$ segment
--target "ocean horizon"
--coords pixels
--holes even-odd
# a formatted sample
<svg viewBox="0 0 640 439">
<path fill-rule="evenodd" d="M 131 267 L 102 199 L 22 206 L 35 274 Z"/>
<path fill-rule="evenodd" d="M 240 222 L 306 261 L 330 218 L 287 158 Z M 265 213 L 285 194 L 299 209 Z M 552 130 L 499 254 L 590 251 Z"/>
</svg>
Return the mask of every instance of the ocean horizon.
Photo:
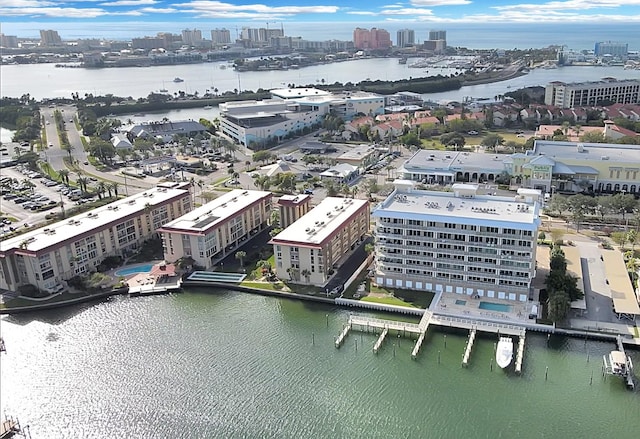
<svg viewBox="0 0 640 439">
<path fill-rule="evenodd" d="M 596 42 L 603 41 L 611 41 L 627 43 L 630 51 L 640 50 L 640 34 L 637 23 L 596 24 L 590 23 L 543 24 L 537 23 L 466 23 L 367 22 L 292 22 L 272 23 L 277 27 L 283 26 L 286 35 L 312 41 L 336 40 L 351 41 L 355 27 L 376 27 L 386 29 L 391 35 L 391 39 L 395 43 L 397 30 L 407 28 L 415 30 L 417 43 L 421 43 L 427 39 L 429 30 L 445 30 L 447 34 L 447 45 L 457 47 L 466 47 L 472 49 L 517 49 L 540 48 L 556 45 L 564 46 L 573 50 L 593 50 Z M 170 32 L 179 34 L 184 27 L 184 23 L 174 22 L 146 22 L 124 21 L 115 26 L 109 22 L 7 22 L 3 23 L 3 34 L 8 35 L 16 35 L 20 38 L 39 38 L 40 29 L 56 29 L 65 40 L 96 38 L 126 40 L 136 37 L 151 36 L 161 32 Z M 206 39 L 210 38 L 209 33 L 211 29 L 226 27 L 232 31 L 232 38 L 244 27 L 265 27 L 264 23 L 249 22 L 236 24 L 203 21 L 190 25 L 194 28 L 201 30 Z"/>
</svg>

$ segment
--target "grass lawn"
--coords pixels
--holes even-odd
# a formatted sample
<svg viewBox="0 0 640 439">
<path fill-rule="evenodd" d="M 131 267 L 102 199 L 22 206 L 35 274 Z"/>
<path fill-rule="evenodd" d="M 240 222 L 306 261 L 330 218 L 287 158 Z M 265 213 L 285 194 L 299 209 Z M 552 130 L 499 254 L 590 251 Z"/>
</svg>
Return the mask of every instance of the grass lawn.
<svg viewBox="0 0 640 439">
<path fill-rule="evenodd" d="M 435 295 L 433 292 L 427 291 L 420 291 L 400 289 L 392 289 L 376 286 L 371 284 L 368 289 L 374 295 L 365 297 L 362 300 L 376 301 L 375 298 L 382 299 L 395 299 L 403 302 L 402 304 L 398 303 L 391 303 L 403 306 L 410 306 L 423 309 L 428 308 Z M 376 300 L 382 303 L 388 303 L 390 302 L 383 302 L 380 300 Z"/>
<path fill-rule="evenodd" d="M 281 291 L 290 291 L 283 282 L 279 282 L 273 283 L 269 282 L 249 281 L 244 281 L 239 284 L 244 287 L 262 289 L 266 290 Z"/>
<path fill-rule="evenodd" d="M 362 301 L 380 303 L 389 305 L 409 307 L 416 307 L 411 304 L 393 296 L 376 297 L 368 296 L 361 299 Z"/>
</svg>

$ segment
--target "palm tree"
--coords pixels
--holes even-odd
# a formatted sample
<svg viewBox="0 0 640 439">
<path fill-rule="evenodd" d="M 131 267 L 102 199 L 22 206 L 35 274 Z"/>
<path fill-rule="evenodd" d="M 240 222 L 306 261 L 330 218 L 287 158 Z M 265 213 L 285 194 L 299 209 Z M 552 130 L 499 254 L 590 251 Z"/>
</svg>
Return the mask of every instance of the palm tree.
<svg viewBox="0 0 640 439">
<path fill-rule="evenodd" d="M 309 283 L 309 279 L 311 275 L 311 273 L 308 269 L 304 269 L 301 271 L 301 275 L 304 277 L 305 277 L 307 283 Z"/>
<path fill-rule="evenodd" d="M 15 146 L 17 147 L 14 147 L 14 153 L 16 158 L 20 157 L 21 155 L 21 150 L 19 146 Z"/>
<path fill-rule="evenodd" d="M 240 262 L 241 267 L 244 267 L 244 259 L 247 255 L 246 252 L 242 251 L 239 251 L 235 253 L 235 258 L 239 260 Z"/>
<path fill-rule="evenodd" d="M 89 181 L 88 178 L 82 176 L 77 179 L 77 183 L 78 183 L 82 192 L 87 192 L 87 186 Z"/>
<path fill-rule="evenodd" d="M 96 189 L 99 199 L 102 199 L 102 195 L 106 192 L 106 185 L 104 181 L 100 181 L 96 186 Z"/>
<path fill-rule="evenodd" d="M 60 175 L 61 182 L 67 185 L 69 184 L 69 180 L 68 175 L 69 177 L 69 172 L 67 169 L 63 169 L 59 171 L 58 170 L 59 177 Z"/>
<path fill-rule="evenodd" d="M 117 182 L 111 182 L 110 184 L 110 188 L 113 190 L 115 198 L 116 197 L 118 197 L 118 193 L 119 185 Z"/>
<path fill-rule="evenodd" d="M 358 186 L 357 185 L 353 187 L 351 191 L 352 194 L 352 198 L 356 198 L 356 197 L 360 190 Z"/>
</svg>

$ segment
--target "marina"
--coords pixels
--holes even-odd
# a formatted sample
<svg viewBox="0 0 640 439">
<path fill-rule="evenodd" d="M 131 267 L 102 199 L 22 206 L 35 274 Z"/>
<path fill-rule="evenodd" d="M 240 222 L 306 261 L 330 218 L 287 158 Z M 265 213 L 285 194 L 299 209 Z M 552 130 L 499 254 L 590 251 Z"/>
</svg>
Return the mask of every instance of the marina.
<svg viewBox="0 0 640 439">
<path fill-rule="evenodd" d="M 229 289 L 187 288 L 181 293 L 128 299 L 122 295 L 92 306 L 79 306 L 29 315 L 3 316 L 2 334 L 9 346 L 9 354 L 3 357 L 1 398 L 8 412 L 29 420 L 33 437 L 110 437 L 117 419 L 128 419 L 128 437 L 147 437 L 149 431 L 162 431 L 166 437 L 258 437 L 266 430 L 282 438 L 340 437 L 510 437 L 512 430 L 498 421 L 507 417 L 522 426 L 520 438 L 555 437 L 632 437 L 638 424 L 628 423 L 637 416 L 638 393 L 627 391 L 622 379 L 600 379 L 601 357 L 612 350 L 614 343 L 554 335 L 528 333 L 521 379 L 513 380 L 496 367 L 494 347 L 498 334 L 477 332 L 468 368 L 460 367 L 468 331 L 429 325 L 420 354 L 412 360 L 413 343 L 401 333 L 419 325 L 422 315 L 385 315 L 373 309 L 342 308 L 338 306 L 236 293 Z M 391 328 L 376 356 L 371 352 L 380 330 L 350 330 L 340 349 L 334 347 L 335 336 L 343 331 L 349 315 L 371 319 L 404 319 L 395 330 Z M 394 414 L 366 406 L 375 399 L 377 406 L 394 406 Z M 546 419 L 543 428 L 530 414 L 534 412 Z M 592 405 L 598 403 L 598 417 L 594 419 Z M 359 416 L 353 416 L 353 407 L 363 407 Z M 637 362 L 639 351 L 626 351 Z M 44 404 L 55 394 L 55 404 Z M 459 407 L 479 408 L 460 412 Z M 575 422 L 565 423 L 569 415 Z"/>
</svg>

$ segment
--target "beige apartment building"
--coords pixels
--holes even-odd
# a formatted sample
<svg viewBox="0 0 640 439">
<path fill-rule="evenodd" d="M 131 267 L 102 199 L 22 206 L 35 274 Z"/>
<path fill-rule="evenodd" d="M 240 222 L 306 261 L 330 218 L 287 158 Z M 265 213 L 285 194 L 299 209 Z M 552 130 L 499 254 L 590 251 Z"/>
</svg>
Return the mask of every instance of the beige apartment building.
<svg viewBox="0 0 640 439">
<path fill-rule="evenodd" d="M 272 192 L 237 189 L 227 193 L 216 199 L 164 225 L 159 231 L 162 235 L 164 250 L 164 257 L 167 262 L 174 262 L 183 257 L 190 257 L 194 259 L 196 265 L 210 269 L 258 233 L 268 227 L 272 206 Z"/>
<path fill-rule="evenodd" d="M 335 269 L 362 240 L 369 229 L 370 210 L 368 201 L 349 198 L 328 197 L 305 215 L 274 237 L 270 242 L 274 247 L 277 276 L 282 279 L 289 279 L 295 282 L 324 286 L 331 277 Z"/>
<path fill-rule="evenodd" d="M 307 194 L 301 194 L 297 195 L 282 195 L 277 202 L 279 210 L 280 220 L 280 227 L 284 229 L 288 227 L 307 213 L 308 213 L 311 208 L 311 196 Z"/>
<path fill-rule="evenodd" d="M 41 290 L 57 290 L 62 282 L 74 276 L 93 271 L 106 257 L 129 254 L 154 235 L 163 224 L 174 219 L 191 210 L 191 196 L 186 183 L 166 183 L 143 192 L 58 222 L 0 242 L 0 288 L 16 291 L 19 286 L 30 284 Z"/>
</svg>

